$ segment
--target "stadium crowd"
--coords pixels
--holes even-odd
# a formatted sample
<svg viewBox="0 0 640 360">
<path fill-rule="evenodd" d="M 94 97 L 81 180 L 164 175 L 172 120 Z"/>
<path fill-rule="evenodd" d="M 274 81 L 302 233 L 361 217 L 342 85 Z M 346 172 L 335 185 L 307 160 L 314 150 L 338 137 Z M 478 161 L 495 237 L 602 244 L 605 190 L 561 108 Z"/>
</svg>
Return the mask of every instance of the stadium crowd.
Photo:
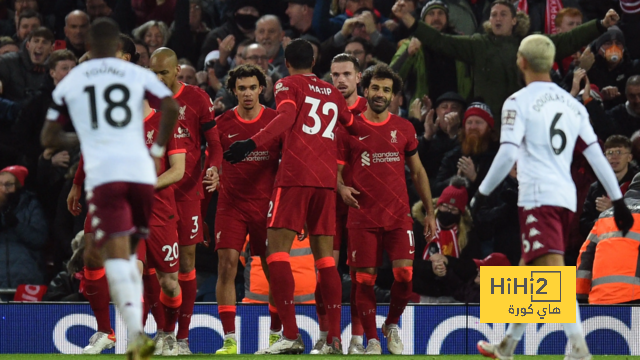
<svg viewBox="0 0 640 360">
<path fill-rule="evenodd" d="M 55 86 L 86 56 L 85 36 L 92 21 L 105 16 L 113 19 L 130 39 L 122 49 L 128 60 L 152 69 L 152 53 L 166 46 L 175 52 L 179 66 L 178 81 L 206 91 L 217 117 L 233 111 L 239 101 L 226 84 L 231 70 L 243 64 L 254 64 L 266 73 L 266 86 L 258 101 L 266 107 L 275 109 L 274 83 L 289 75 L 284 58 L 284 49 L 294 39 L 303 38 L 312 44 L 315 56 L 314 74 L 333 83 L 332 59 L 343 52 L 356 58 L 362 71 L 377 64 L 388 64 L 405 82 L 389 105 L 389 112 L 404 118 L 414 127 L 418 140 L 417 152 L 428 177 L 434 204 L 424 207 L 408 166 L 405 171 L 415 236 L 415 260 L 413 264 L 413 302 L 479 302 L 479 269 L 480 265 L 519 265 L 522 248 L 518 218 L 517 167 L 477 210 L 469 207 L 497 152 L 504 100 L 525 85 L 516 67 L 516 53 L 522 38 L 533 33 L 549 34 L 557 49 L 552 79 L 586 106 L 595 132 L 624 193 L 640 184 L 632 184 L 640 157 L 640 46 L 640 4 L 630 0 L 403 0 L 409 13 L 393 13 L 390 0 L 0 0 L 0 288 L 15 288 L 22 284 L 49 285 L 45 300 L 85 300 L 81 287 L 84 245 L 75 237 L 83 229 L 87 210 L 84 192 L 73 198 L 83 185 L 74 180 L 80 159 L 80 149 L 44 148 L 39 138 Z M 594 269 L 595 243 L 590 235 L 601 214 L 613 206 L 583 155 L 576 151 L 571 168 L 579 199 L 564 254 L 566 264 L 590 272 Z M 216 301 L 216 285 L 219 275 L 218 254 L 214 249 L 218 191 L 203 191 L 206 198 L 202 213 L 205 241 L 195 245 L 197 301 Z M 260 259 L 244 247 L 233 284 L 238 302 L 267 302 L 269 294 Z M 295 243 L 296 255 L 296 302 L 314 303 L 315 273 L 308 242 Z M 377 302 L 389 302 L 394 275 L 391 261 L 385 257 L 374 286 Z M 640 301 L 640 292 L 619 292 L 615 295 L 589 297 L 590 285 L 578 284 L 579 297 L 594 303 L 624 303 Z M 349 302 L 353 288 L 349 269 L 346 232 L 338 232 L 342 238 L 338 264 L 343 282 L 343 302 Z M 433 206 L 438 230 L 425 240 L 425 212 Z M 630 273 L 636 275 L 637 246 L 628 252 Z M 606 289 L 610 295 L 628 285 L 620 284 Z M 69 212 L 73 199 L 79 200 L 79 211 Z M 610 9 L 614 9 L 621 20 L 612 23 Z M 602 251 L 599 256 L 616 256 Z"/>
</svg>

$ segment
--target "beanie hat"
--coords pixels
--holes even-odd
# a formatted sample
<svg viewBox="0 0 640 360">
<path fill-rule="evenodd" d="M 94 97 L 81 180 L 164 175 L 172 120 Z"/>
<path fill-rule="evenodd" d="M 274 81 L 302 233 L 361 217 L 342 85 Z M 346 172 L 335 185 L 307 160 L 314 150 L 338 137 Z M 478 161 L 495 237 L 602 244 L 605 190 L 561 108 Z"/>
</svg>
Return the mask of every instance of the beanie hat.
<svg viewBox="0 0 640 360">
<path fill-rule="evenodd" d="M 244 7 L 249 6 L 254 7 L 261 15 L 263 11 L 263 5 L 261 1 L 259 0 L 235 0 L 233 8 L 234 8 L 234 12 L 235 12 Z"/>
<path fill-rule="evenodd" d="M 420 15 L 420 19 L 423 20 L 427 13 L 429 11 L 433 9 L 438 8 L 442 9 L 445 13 L 448 19 L 449 15 L 449 11 L 448 7 L 443 1 L 439 0 L 432 0 L 425 4 L 425 5 L 421 11 Z"/>
<path fill-rule="evenodd" d="M 434 108 L 437 108 L 442 102 L 447 101 L 454 101 L 459 103 L 463 106 L 462 107 L 466 106 L 466 102 L 464 98 L 460 95 L 457 93 L 452 91 L 448 91 L 443 94 L 437 98 L 434 104 Z"/>
<path fill-rule="evenodd" d="M 15 166 L 10 166 L 0 170 L 0 173 L 6 172 L 10 173 L 15 176 L 22 186 L 24 186 L 24 183 L 26 178 L 28 174 L 28 172 L 27 168 L 17 165 L 13 165 Z"/>
<path fill-rule="evenodd" d="M 473 259 L 473 260 L 478 268 L 481 266 L 511 266 L 511 263 L 505 255 L 501 253 L 493 253 L 482 259 Z"/>
<path fill-rule="evenodd" d="M 616 40 L 623 44 L 623 48 L 625 45 L 625 38 L 623 32 L 616 26 L 612 26 L 595 41 L 595 50 L 598 51 L 605 43 L 609 41 Z"/>
<path fill-rule="evenodd" d="M 461 214 L 464 213 L 468 200 L 468 196 L 467 189 L 463 186 L 450 185 L 446 187 L 438 199 L 436 205 L 436 207 L 444 203 L 451 205 L 455 207 L 459 210 Z"/>
<path fill-rule="evenodd" d="M 461 126 L 465 127 L 464 126 L 468 117 L 473 116 L 478 116 L 488 123 L 490 128 L 494 128 L 494 121 L 493 116 L 489 107 L 487 104 L 480 102 L 472 102 L 469 106 L 465 112 L 463 121 Z"/>
</svg>

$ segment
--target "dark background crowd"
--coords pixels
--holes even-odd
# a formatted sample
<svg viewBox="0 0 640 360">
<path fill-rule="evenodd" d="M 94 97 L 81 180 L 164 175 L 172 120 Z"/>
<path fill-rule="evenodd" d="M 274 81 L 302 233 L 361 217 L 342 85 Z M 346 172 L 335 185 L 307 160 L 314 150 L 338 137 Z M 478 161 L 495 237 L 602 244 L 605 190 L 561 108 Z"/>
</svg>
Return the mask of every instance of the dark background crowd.
<svg viewBox="0 0 640 360">
<path fill-rule="evenodd" d="M 181 60 L 180 81 L 202 88 L 210 95 L 218 115 L 238 105 L 234 96 L 224 86 L 228 70 L 247 62 L 261 67 L 268 75 L 268 85 L 260 100 L 266 107 L 275 107 L 272 84 L 287 74 L 283 48 L 294 38 L 311 41 L 317 56 L 313 72 L 329 82 L 331 58 L 342 52 L 355 56 L 364 68 L 381 62 L 389 64 L 403 77 L 404 85 L 391 104 L 390 111 L 412 122 L 418 134 L 420 157 L 430 179 L 433 197 L 438 199 L 438 238 L 417 242 L 414 275 L 415 302 L 478 302 L 479 265 L 519 265 L 521 249 L 517 213 L 518 184 L 516 167 L 471 219 L 468 204 L 487 172 L 498 149 L 501 107 L 507 96 L 524 85 L 514 64 L 518 44 L 528 33 L 552 34 L 558 54 L 551 78 L 586 105 L 595 131 L 624 192 L 638 170 L 635 140 L 640 124 L 640 6 L 629 0 L 511 0 L 495 5 L 492 0 L 404 0 L 405 6 L 422 25 L 406 26 L 392 10 L 393 0 L 0 0 L 0 170 L 0 232 L 0 288 L 15 288 L 21 284 L 47 284 L 60 293 L 76 291 L 73 277 L 64 278 L 66 262 L 73 256 L 71 241 L 83 227 L 84 216 L 75 217 L 67 211 L 67 198 L 79 158 L 79 148 L 72 151 L 41 147 L 39 137 L 53 89 L 86 53 L 84 37 L 92 20 L 108 16 L 118 23 L 122 32 L 134 38 L 140 66 L 148 66 L 149 57 L 158 47 L 171 47 Z M 600 213 L 613 205 L 582 155 L 576 151 L 571 171 L 578 190 L 578 211 L 573 221 L 565 255 L 566 265 L 575 265 L 579 250 Z M 216 277 L 217 263 L 213 248 L 200 243 L 197 254 L 198 278 Z M 407 175 L 416 234 L 421 234 L 424 209 Z M 393 280 L 388 263 L 378 277 L 378 293 L 383 301 Z M 621 16 L 616 26 L 608 27 L 599 22 L 611 8 Z M 468 106 L 482 102 L 483 115 L 463 122 Z M 214 197 L 206 217 L 212 235 L 216 202 Z M 343 257 L 341 267 L 345 284 L 350 281 Z M 238 271 L 238 289 L 242 289 L 242 271 Z M 507 4 L 522 11 L 515 14 Z"/>
</svg>

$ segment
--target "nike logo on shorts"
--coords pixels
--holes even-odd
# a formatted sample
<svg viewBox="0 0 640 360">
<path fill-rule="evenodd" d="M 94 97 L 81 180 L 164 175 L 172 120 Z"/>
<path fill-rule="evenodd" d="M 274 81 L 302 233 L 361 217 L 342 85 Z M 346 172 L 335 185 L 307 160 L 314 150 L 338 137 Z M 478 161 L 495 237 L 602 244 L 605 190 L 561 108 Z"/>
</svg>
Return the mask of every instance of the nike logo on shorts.
<svg viewBox="0 0 640 360">
<path fill-rule="evenodd" d="M 229 133 L 228 138 L 232 138 L 240 134 L 238 133 L 236 134 L 232 134 L 234 135 L 230 134 Z"/>
<path fill-rule="evenodd" d="M 190 239 L 196 238 L 195 237 L 199 234 L 194 234 L 190 236 Z"/>
<path fill-rule="evenodd" d="M 175 266 L 178 262 L 177 261 L 173 263 L 168 264 L 171 266 L 169 267 L 171 267 Z"/>
<path fill-rule="evenodd" d="M 414 254 L 415 252 L 415 250 L 411 250 L 410 249 L 409 254 Z"/>
</svg>

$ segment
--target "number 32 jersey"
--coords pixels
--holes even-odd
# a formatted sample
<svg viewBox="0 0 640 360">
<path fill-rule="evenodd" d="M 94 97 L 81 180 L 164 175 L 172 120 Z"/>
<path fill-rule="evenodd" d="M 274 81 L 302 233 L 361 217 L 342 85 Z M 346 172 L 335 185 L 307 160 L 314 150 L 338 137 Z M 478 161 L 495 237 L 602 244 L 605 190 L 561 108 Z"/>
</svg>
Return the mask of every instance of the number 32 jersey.
<svg viewBox="0 0 640 360">
<path fill-rule="evenodd" d="M 80 140 L 86 175 L 85 184 L 88 190 L 109 182 L 128 182 L 154 185 L 156 181 L 155 167 L 145 143 L 143 100 L 148 99 L 152 108 L 158 108 L 159 99 L 173 96 L 172 92 L 150 71 L 131 63 L 115 58 L 101 58 L 85 62 L 76 67 L 57 85 L 52 95 L 54 104 L 46 115 L 49 121 L 62 121 L 69 116 Z"/>
<path fill-rule="evenodd" d="M 576 190 L 570 171 L 574 149 L 581 151 L 598 140 L 589 121 L 589 116 L 584 106 L 567 92 L 555 84 L 548 82 L 534 82 L 510 97 L 504 104 L 502 114 L 501 143 L 509 143 L 519 146 L 517 165 L 517 176 L 519 184 L 519 198 L 518 205 L 524 207 L 536 207 L 544 205 L 563 207 L 576 212 Z"/>
</svg>

